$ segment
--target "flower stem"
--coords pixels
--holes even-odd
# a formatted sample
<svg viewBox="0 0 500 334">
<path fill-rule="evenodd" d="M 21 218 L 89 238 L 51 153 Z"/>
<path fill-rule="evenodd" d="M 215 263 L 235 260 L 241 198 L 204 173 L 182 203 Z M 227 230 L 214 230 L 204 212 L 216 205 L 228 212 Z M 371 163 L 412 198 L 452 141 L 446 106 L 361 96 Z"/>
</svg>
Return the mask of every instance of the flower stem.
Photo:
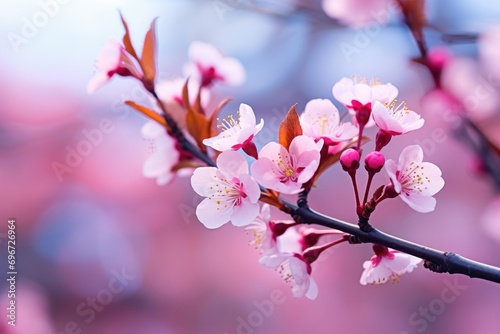
<svg viewBox="0 0 500 334">
<path fill-rule="evenodd" d="M 368 172 L 368 178 L 366 186 L 363 200 L 362 205 L 365 205 L 367 202 L 369 192 L 372 182 L 373 178 L 375 174 L 376 173 L 370 172 Z"/>
<path fill-rule="evenodd" d="M 348 173 L 351 178 L 352 183 L 354 191 L 356 204 L 356 211 L 357 213 L 360 207 L 361 207 L 360 203 L 360 199 L 358 189 L 356 178 L 356 172 L 355 170 L 353 171 L 349 171 Z"/>
</svg>

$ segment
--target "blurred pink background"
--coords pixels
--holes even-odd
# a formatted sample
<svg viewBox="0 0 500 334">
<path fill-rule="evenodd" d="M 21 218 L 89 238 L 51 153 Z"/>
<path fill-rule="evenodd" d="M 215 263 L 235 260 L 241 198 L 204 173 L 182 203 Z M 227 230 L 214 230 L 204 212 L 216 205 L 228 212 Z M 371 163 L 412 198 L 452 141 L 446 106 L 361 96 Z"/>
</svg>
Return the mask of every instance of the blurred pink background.
<svg viewBox="0 0 500 334">
<path fill-rule="evenodd" d="M 197 221 L 193 211 L 201 199 L 191 190 L 188 178 L 180 178 L 161 188 L 140 172 L 149 147 L 139 132 L 146 119 L 120 103 L 125 99 L 148 101 L 136 82 L 118 77 L 90 97 L 85 90 L 100 48 L 110 37 L 120 38 L 123 33 L 117 9 L 128 19 L 135 45 L 140 45 L 151 20 L 158 15 L 159 66 L 161 79 L 180 75 L 190 41 L 201 40 L 214 44 L 227 54 L 241 59 L 249 78 L 241 88 L 217 87 L 215 97 L 233 96 L 234 100 L 222 113 L 232 113 L 240 103 L 248 103 L 267 124 L 256 144 L 261 147 L 275 136 L 278 123 L 290 106 L 297 102 L 300 111 L 310 98 L 332 98 L 331 87 L 342 76 L 360 75 L 395 84 L 406 102 L 427 119 L 423 129 L 393 140 L 384 153 L 395 160 L 404 146 L 417 143 L 424 147 L 426 160 L 441 166 L 446 185 L 437 196 L 437 210 L 428 214 L 415 213 L 400 200 L 384 202 L 372 218 L 374 224 L 389 233 L 439 249 L 452 251 L 476 260 L 500 267 L 500 218 L 492 213 L 486 229 L 483 217 L 496 195 L 491 181 L 472 172 L 470 166 L 474 156 L 448 132 L 452 125 L 436 111 L 421 107 L 422 96 L 433 86 L 426 69 L 408 61 L 418 53 L 411 37 L 397 16 L 359 48 L 360 52 L 346 58 L 338 45 L 354 42 L 363 31 L 339 26 L 324 15 L 291 14 L 285 17 L 270 16 L 240 8 L 255 1 L 227 1 L 231 9 L 220 14 L 217 1 L 178 1 L 86 0 L 62 1 L 45 23 L 14 48 L 8 36 L 21 35 L 25 22 L 43 9 L 38 1 L 0 0 L 0 106 L 0 268 L 6 268 L 7 219 L 17 219 L 17 327 L 6 326 L 7 281 L 1 283 L 0 333 L 117 333 L 128 334 L 185 333 L 189 334 L 278 333 L 398 333 L 500 333 L 500 285 L 461 276 L 438 275 L 421 268 L 403 277 L 400 283 L 380 286 L 360 286 L 362 263 L 373 255 L 369 245 L 337 246 L 313 265 L 313 275 L 321 290 L 316 301 L 294 298 L 277 273 L 266 270 L 257 263 L 259 255 L 248 243 L 251 239 L 242 230 L 229 226 L 210 232 Z M 428 6 L 429 21 L 445 32 L 479 34 L 500 17 L 500 4 L 490 1 L 459 1 L 437 1 Z M 309 199 L 314 209 L 347 221 L 355 221 L 353 197 L 348 177 L 336 166 L 324 175 Z M 98 128 L 102 119 L 109 119 L 114 126 L 80 161 L 58 176 L 54 169 L 54 162 L 64 163 L 69 150 L 75 150 L 85 138 L 85 133 Z M 476 58 L 477 48 L 475 42 L 450 45 L 455 54 Z M 465 286 L 451 303 L 441 303 L 443 290 L 454 284 Z M 291 1 L 256 1 L 280 12 L 292 13 Z M 256 307 L 273 295 L 282 296 L 266 315 Z M 486 121 L 490 133 L 498 133 L 498 112 Z M 107 301 L 98 311 L 88 311 L 94 298 Z M 428 34 L 430 46 L 443 43 L 435 30 Z M 418 312 L 429 307 L 436 311 L 426 318 Z M 431 133 L 438 128 L 444 133 L 436 142 Z M 378 186 L 389 180 L 382 174 L 373 183 Z M 109 293 L 112 279 L 122 290 Z"/>
</svg>

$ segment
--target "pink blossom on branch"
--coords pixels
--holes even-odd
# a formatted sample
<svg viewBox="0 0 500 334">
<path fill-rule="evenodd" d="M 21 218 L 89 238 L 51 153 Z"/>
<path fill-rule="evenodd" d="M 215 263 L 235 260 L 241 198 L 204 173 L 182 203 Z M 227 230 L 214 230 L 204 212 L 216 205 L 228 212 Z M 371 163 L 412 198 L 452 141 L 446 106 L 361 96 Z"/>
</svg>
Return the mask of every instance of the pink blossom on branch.
<svg viewBox="0 0 500 334">
<path fill-rule="evenodd" d="M 338 144 L 340 142 L 352 139 L 354 137 L 358 134 L 358 128 L 349 122 L 344 123 L 340 123 L 340 116 L 338 110 L 329 99 L 313 99 L 306 104 L 304 112 L 300 115 L 300 123 L 303 130 L 303 134 L 308 136 L 316 140 L 323 139 L 326 145 Z"/>
<path fill-rule="evenodd" d="M 264 204 L 259 214 L 255 220 L 244 229 L 248 232 L 251 232 L 254 238 L 249 244 L 252 245 L 257 249 L 265 256 L 276 254 L 279 252 L 277 248 L 278 244 L 277 239 L 289 230 L 290 226 L 291 227 L 297 224 L 293 221 L 279 221 L 271 220 L 271 212 L 269 204 Z"/>
<path fill-rule="evenodd" d="M 259 153 L 257 161 L 252 164 L 251 169 L 252 174 L 259 184 L 267 188 L 272 189 L 285 194 L 294 194 L 299 193 L 302 189 L 302 185 L 312 178 L 319 165 L 320 159 L 320 151 L 323 145 L 323 139 L 316 143 L 309 136 L 301 135 L 293 139 L 288 150 L 284 147 L 276 142 L 272 142 L 263 147 Z"/>
<path fill-rule="evenodd" d="M 393 160 L 387 160 L 385 164 L 385 168 L 392 182 L 391 186 L 386 187 L 386 192 L 394 192 L 390 196 L 398 196 L 413 209 L 419 212 L 426 213 L 435 210 L 436 200 L 433 196 L 443 188 L 445 182 L 441 176 L 441 170 L 434 164 L 427 162 L 423 162 L 423 149 L 418 145 L 413 145 L 405 148 L 401 153 L 397 163 Z"/>
<path fill-rule="evenodd" d="M 188 51 L 190 63 L 185 66 L 184 71 L 186 76 L 191 77 L 198 81 L 202 87 L 209 87 L 216 81 L 220 81 L 228 85 L 240 85 L 246 80 L 246 74 L 242 65 L 237 59 L 229 57 L 225 57 L 219 50 L 210 44 L 199 41 L 195 41 L 191 43 Z"/>
<path fill-rule="evenodd" d="M 303 235 L 294 228 L 288 228 L 284 234 L 277 239 L 276 246 L 272 248 L 272 251 L 265 254 L 259 259 L 259 263 L 263 266 L 270 269 L 274 269 L 278 271 L 285 283 L 289 284 L 292 290 L 292 294 L 297 298 L 305 296 L 309 299 L 314 300 L 318 294 L 318 286 L 311 276 L 312 267 L 302 255 L 302 243 Z"/>
<path fill-rule="evenodd" d="M 111 39 L 101 48 L 99 56 L 95 64 L 96 72 L 88 84 L 87 89 L 88 93 L 92 93 L 105 84 L 113 75 L 117 74 L 123 76 L 133 76 L 142 81 L 142 74 L 135 64 L 131 56 L 126 52 L 124 47 L 115 39 Z"/>
<path fill-rule="evenodd" d="M 377 101 L 390 104 L 398 95 L 398 89 L 390 83 L 383 84 L 376 80 L 373 80 L 368 84 L 366 79 L 354 80 L 344 77 L 333 85 L 332 92 L 334 97 L 348 108 L 351 113 L 356 115 L 355 119 L 357 123 L 361 125 L 372 126 L 375 124 L 371 117 L 371 112 L 373 104 Z"/>
<path fill-rule="evenodd" d="M 176 140 L 166 133 L 166 129 L 154 121 L 150 121 L 142 127 L 141 131 L 144 138 L 153 142 L 154 144 L 154 152 L 149 155 L 143 166 L 143 175 L 148 178 L 155 178 L 158 185 L 166 185 L 173 179 L 176 173 L 171 170 L 179 161 L 180 157 L 180 154 L 176 147 Z"/>
<path fill-rule="evenodd" d="M 404 103 L 397 105 L 393 103 L 386 105 L 376 101 L 373 106 L 372 113 L 373 118 L 377 126 L 383 131 L 393 136 L 407 133 L 419 129 L 424 125 L 424 121 L 419 114 L 407 108 Z"/>
<path fill-rule="evenodd" d="M 245 158 L 239 153 L 232 151 L 225 151 L 218 156 L 217 161 L 217 167 L 200 167 L 195 170 L 191 179 L 191 184 L 195 192 L 200 195 L 206 197 L 197 207 L 196 212 L 197 218 L 209 229 L 217 228 L 230 221 L 236 226 L 244 226 L 252 223 L 259 213 L 259 206 L 258 201 L 260 197 L 260 189 L 254 178 L 248 174 L 248 165 Z"/>
<path fill-rule="evenodd" d="M 379 245 L 374 245 L 373 248 L 376 254 L 369 261 L 365 261 L 363 265 L 364 270 L 360 279 L 360 284 L 364 285 L 371 284 L 383 284 L 389 281 L 393 282 L 397 282 L 402 274 L 412 272 L 422 260 L 422 259 Z"/>
<path fill-rule="evenodd" d="M 235 150 L 242 148 L 244 149 L 253 143 L 253 137 L 264 127 L 264 121 L 262 118 L 259 124 L 256 124 L 256 118 L 252 108 L 249 105 L 241 104 L 238 113 L 238 119 L 236 119 L 231 115 L 226 119 L 219 121 L 218 127 L 221 131 L 217 136 L 202 140 L 204 144 L 213 148 L 218 151 Z"/>
</svg>

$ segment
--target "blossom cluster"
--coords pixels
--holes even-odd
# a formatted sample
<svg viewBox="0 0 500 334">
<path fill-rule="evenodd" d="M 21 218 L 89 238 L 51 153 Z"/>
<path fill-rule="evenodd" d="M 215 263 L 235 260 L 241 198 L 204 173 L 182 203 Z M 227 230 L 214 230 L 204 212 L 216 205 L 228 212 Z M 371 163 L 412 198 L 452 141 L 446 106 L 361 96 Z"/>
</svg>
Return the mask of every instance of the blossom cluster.
<svg viewBox="0 0 500 334">
<path fill-rule="evenodd" d="M 421 128 L 424 124 L 422 117 L 403 102 L 396 101 L 399 91 L 393 84 L 359 78 L 342 78 L 332 86 L 332 95 L 343 107 L 342 114 L 330 99 L 314 99 L 307 102 L 299 116 L 296 105 L 291 108 L 279 128 L 277 140 L 258 148 L 254 140 L 264 126 L 264 119 L 259 121 L 250 105 L 241 103 L 236 114 L 222 119 L 217 116 L 224 103 L 210 111 L 208 107 L 211 91 L 216 83 L 241 84 L 245 78 L 245 70 L 238 60 L 224 55 L 216 48 L 206 43 L 194 42 L 189 49 L 189 61 L 184 68 L 185 77 L 156 83 L 149 70 L 152 62 L 138 57 L 127 41 L 128 30 L 123 44 L 112 39 L 104 48 L 96 64 L 97 72 L 89 85 L 89 91 L 93 91 L 115 75 L 131 76 L 139 80 L 152 95 L 154 109 L 130 103 L 134 108 L 153 119 L 142 127 L 143 137 L 155 142 L 156 150 L 146 160 L 143 171 L 145 177 L 155 178 L 159 185 L 168 184 L 177 175 L 190 175 L 192 189 L 205 199 L 196 207 L 197 218 L 207 228 L 214 229 L 228 223 L 242 228 L 254 236 L 250 243 L 262 254 L 259 263 L 268 268 L 276 269 L 292 289 L 294 296 L 315 299 L 319 289 L 311 276 L 313 264 L 324 250 L 349 240 L 349 235 L 335 230 L 306 229 L 295 220 L 279 221 L 271 219 L 271 205 L 284 211 L 280 194 L 307 196 L 320 176 L 338 161 L 351 178 L 356 202 L 355 211 L 360 219 L 368 220 L 369 216 L 383 200 L 399 197 L 417 212 L 433 211 L 437 202 L 433 196 L 445 185 L 437 165 L 423 161 L 423 149 L 417 145 L 408 146 L 402 151 L 398 161 L 386 159 L 381 151 L 393 138 Z M 360 284 L 378 284 L 397 280 L 402 274 L 412 271 L 421 260 L 381 245 L 373 245 L 375 255 L 363 265 Z M 374 151 L 367 153 L 364 160 L 368 178 L 364 198 L 360 197 L 356 177 L 366 140 L 364 133 L 370 127 L 377 127 Z M 374 176 L 384 168 L 390 181 L 368 196 Z M 184 139 L 197 150 L 198 156 L 184 147 Z M 343 115 L 351 115 L 350 121 L 342 121 Z M 215 164 L 206 164 L 207 159 L 215 160 Z M 181 133 L 180 137 L 172 129 L 172 125 Z M 164 121 L 171 118 L 174 124 Z M 207 158 L 199 160 L 199 154 Z M 268 203 L 261 206 L 259 200 Z M 331 240 L 335 235 L 340 238 Z"/>
</svg>

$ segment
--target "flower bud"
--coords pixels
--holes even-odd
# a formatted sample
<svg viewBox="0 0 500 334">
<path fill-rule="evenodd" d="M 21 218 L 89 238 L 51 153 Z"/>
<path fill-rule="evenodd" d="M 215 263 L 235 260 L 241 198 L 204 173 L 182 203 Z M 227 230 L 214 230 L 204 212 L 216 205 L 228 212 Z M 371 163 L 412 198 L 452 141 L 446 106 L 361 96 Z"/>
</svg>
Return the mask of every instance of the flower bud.
<svg viewBox="0 0 500 334">
<path fill-rule="evenodd" d="M 359 168 L 359 162 L 360 156 L 358 151 L 354 149 L 351 148 L 346 150 L 341 154 L 340 158 L 340 162 L 344 171 L 353 171 Z"/>
<path fill-rule="evenodd" d="M 365 167 L 368 172 L 378 173 L 384 165 L 385 163 L 385 159 L 383 154 L 377 151 L 373 151 L 366 156 L 365 161 Z"/>
</svg>

